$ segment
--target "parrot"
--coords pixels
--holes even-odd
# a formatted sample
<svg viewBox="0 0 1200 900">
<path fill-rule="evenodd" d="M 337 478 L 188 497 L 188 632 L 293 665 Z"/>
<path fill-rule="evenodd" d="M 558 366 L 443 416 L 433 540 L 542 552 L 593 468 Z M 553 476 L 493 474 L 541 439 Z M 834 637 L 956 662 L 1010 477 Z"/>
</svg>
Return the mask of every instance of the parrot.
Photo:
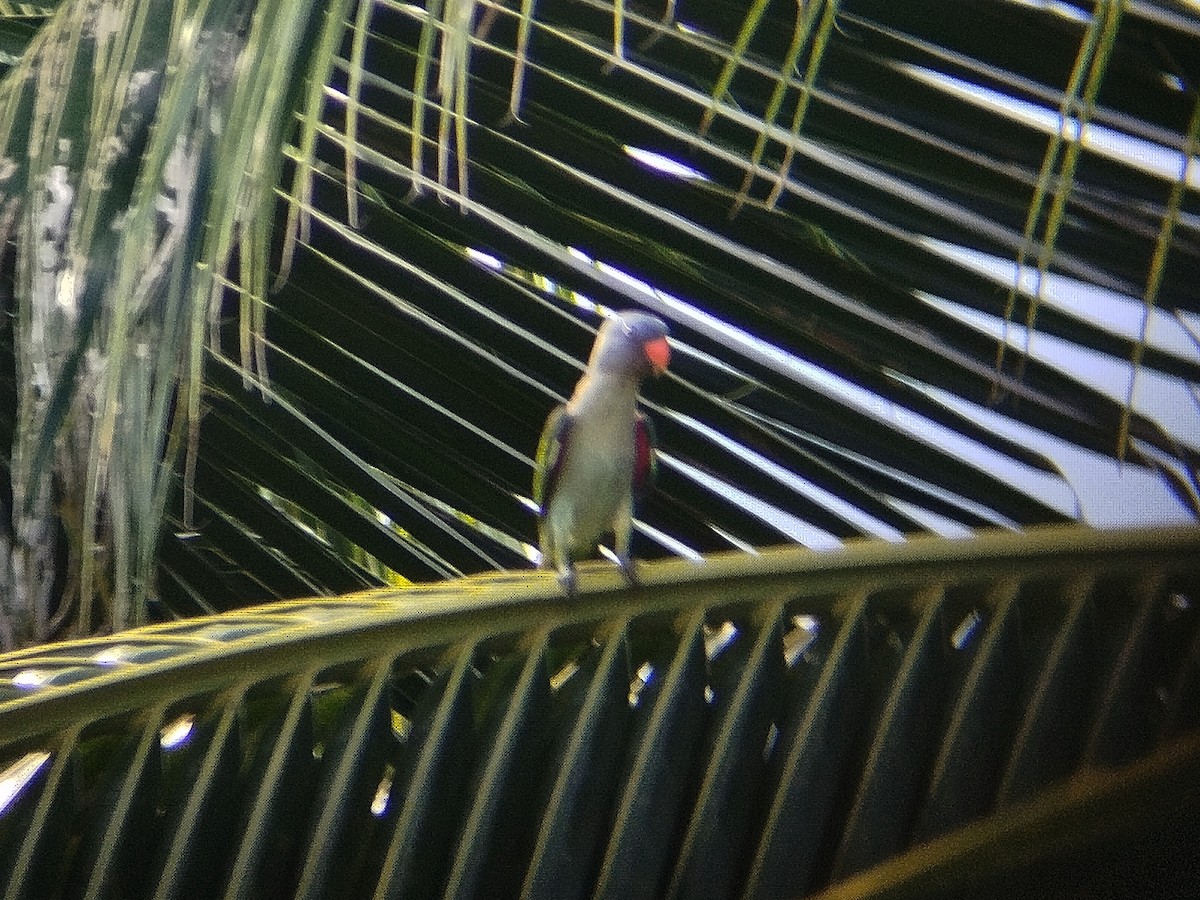
<svg viewBox="0 0 1200 900">
<path fill-rule="evenodd" d="M 568 596 L 575 594 L 575 560 L 593 554 L 600 536 L 612 531 L 619 567 L 629 584 L 635 581 L 630 554 L 633 506 L 652 486 L 656 465 L 656 444 L 652 421 L 637 409 L 640 385 L 647 376 L 657 376 L 667 369 L 670 357 L 667 326 L 659 317 L 637 311 L 621 311 L 607 318 L 598 331 L 586 368 L 568 401 L 550 412 L 538 445 L 533 482 L 533 499 L 538 508 L 538 533 L 543 566 L 557 571 L 560 584 Z"/>
</svg>

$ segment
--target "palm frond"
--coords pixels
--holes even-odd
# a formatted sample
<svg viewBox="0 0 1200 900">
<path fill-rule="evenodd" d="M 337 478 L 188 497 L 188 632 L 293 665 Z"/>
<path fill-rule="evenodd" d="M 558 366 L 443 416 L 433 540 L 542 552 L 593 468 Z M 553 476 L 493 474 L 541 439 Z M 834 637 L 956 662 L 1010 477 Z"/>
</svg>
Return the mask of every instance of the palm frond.
<svg viewBox="0 0 1200 900">
<path fill-rule="evenodd" d="M 4 564 L 5 620 L 19 620 L 26 640 L 53 632 L 52 617 L 84 631 L 142 621 L 152 581 L 163 514 L 180 448 L 195 441 L 208 310 L 219 305 L 232 252 L 240 235 L 251 235 L 238 262 L 248 297 L 263 297 L 266 268 L 262 197 L 270 204 L 279 165 L 277 134 L 290 113 L 294 55 L 302 44 L 311 6 L 287 4 L 286 15 L 264 4 L 253 21 L 241 5 L 218 1 L 195 6 L 150 0 L 121 7 L 115 17 L 90 4 L 68 4 L 44 27 L 1 88 L 0 139 L 8 162 L 1 188 L 10 216 L 5 238 L 16 252 L 11 288 L 17 317 L 13 343 L 17 393 L 13 432 L 11 549 Z M 243 364 L 254 334 L 262 332 L 261 302 L 242 304 Z M 255 79 L 236 78 L 241 67 L 255 71 Z M 61 527 L 66 547 L 55 547 Z"/>
<path fill-rule="evenodd" d="M 450 7 L 372 8 L 333 67 L 320 122 L 305 112 L 288 203 L 291 283 L 338 301 L 307 300 L 289 286 L 278 297 L 277 380 L 303 359 L 326 384 L 347 384 L 331 434 L 345 433 L 360 454 L 461 515 L 438 514 L 455 529 L 472 520 L 512 537 L 485 565 L 519 566 L 533 527 L 525 508 L 530 454 L 544 414 L 571 385 L 594 326 L 607 309 L 638 304 L 671 320 L 678 364 L 648 397 L 666 447 L 664 489 L 639 522 L 643 554 L 700 552 L 794 540 L 829 548 L 858 533 L 892 538 L 927 529 L 949 535 L 1070 518 L 1102 524 L 1194 518 L 1195 405 L 1189 394 L 1200 373 L 1185 271 L 1200 249 L 1185 212 L 1188 174 L 1112 148 L 1117 133 L 1184 164 L 1195 93 L 1190 80 L 1110 102 L 1114 69 L 1149 79 L 1144 29 L 1170 45 L 1192 39 L 1182 23 L 1137 7 L 1129 16 L 1068 18 L 997 3 L 985 11 L 1018 42 L 1040 40 L 1050 21 L 1054 47 L 1030 62 L 968 34 L 929 28 L 871 5 L 816 4 L 783 21 L 774 7 L 694 12 L 671 24 L 598 2 L 518 9 L 482 2 L 469 54 L 451 36 Z M 456 570 L 476 570 L 483 558 L 434 542 Z M 446 73 L 449 59 L 470 59 L 465 92 Z M 323 333 L 321 350 L 284 322 L 293 317 Z M 621 54 L 611 46 L 615 14 L 626 36 Z M 423 541 L 442 526 L 408 519 Z M 1074 39 L 1076 82 L 1062 58 Z"/>
<path fill-rule="evenodd" d="M 12 897 L 116 892 L 125 897 L 260 896 L 800 897 L 824 890 L 851 897 L 958 895 L 969 889 L 1002 896 L 1016 883 L 1055 893 L 1102 892 L 1109 868 L 1126 874 L 1131 894 L 1194 893 L 1196 843 L 1194 785 L 1200 758 L 1196 696 L 1200 535 L 1194 528 L 1104 532 L 1066 526 L 953 541 L 870 542 L 820 555 L 793 547 L 712 556 L 701 566 L 674 559 L 643 565 L 644 585 L 628 587 L 609 566 L 583 566 L 580 596 L 563 602 L 553 575 L 526 572 L 280 603 L 0 654 L 0 886 Z"/>
<path fill-rule="evenodd" d="M 670 320 L 677 353 L 671 375 L 648 389 L 667 460 L 661 493 L 639 516 L 640 552 L 693 554 L 796 540 L 825 548 L 865 533 L 897 540 L 924 529 L 947 535 L 1065 520 L 1101 525 L 1196 520 L 1200 314 L 1189 274 L 1200 264 L 1194 157 L 1200 96 L 1191 63 L 1200 34 L 1192 18 L 1162 4 L 1038 5 L 989 0 L 955 16 L 938 5 L 867 2 L 643 7 L 582 0 L 570 3 L 333 4 L 306 30 L 296 19 L 285 42 L 311 33 L 311 78 L 272 60 L 237 83 L 210 178 L 226 189 L 205 208 L 211 228 L 193 255 L 204 297 L 187 307 L 190 333 L 209 331 L 212 365 L 191 341 L 180 402 L 150 460 L 192 448 L 179 490 L 198 511 L 162 543 L 164 573 L 155 587 L 166 608 L 195 609 L 208 571 L 222 588 L 218 607 L 257 597 L 341 590 L 385 576 L 420 578 L 528 564 L 534 524 L 527 507 L 531 455 L 544 414 L 571 388 L 594 329 L 610 309 L 637 305 Z M 30 92 L 12 91 L 9 119 L 18 133 Z M 286 145 L 255 139 L 260 114 Z M 180 484 L 158 474 L 158 509 Z M 267 299 L 267 265 L 275 248 L 276 294 Z M 91 452 L 94 494 L 105 454 Z"/>
</svg>

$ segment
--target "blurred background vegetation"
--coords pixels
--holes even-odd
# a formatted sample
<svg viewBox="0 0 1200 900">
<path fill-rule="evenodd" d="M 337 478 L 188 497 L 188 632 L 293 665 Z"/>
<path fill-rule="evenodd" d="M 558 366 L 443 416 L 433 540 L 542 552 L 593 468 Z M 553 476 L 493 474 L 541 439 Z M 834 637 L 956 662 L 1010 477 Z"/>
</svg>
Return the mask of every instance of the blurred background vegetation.
<svg viewBox="0 0 1200 900">
<path fill-rule="evenodd" d="M 0 647 L 292 597 L 534 564 L 531 459 L 544 416 L 573 385 L 604 310 L 640 306 L 670 321 L 675 349 L 672 372 L 646 391 L 663 450 L 659 493 L 642 509 L 635 554 L 684 556 L 792 542 L 824 550 L 861 536 L 891 539 L 1074 520 L 1097 526 L 1192 521 L 1197 513 L 1200 201 L 1197 7 L 1188 2 L 819 2 L 681 3 L 239 0 L 0 3 L 0 181 Z"/>
</svg>

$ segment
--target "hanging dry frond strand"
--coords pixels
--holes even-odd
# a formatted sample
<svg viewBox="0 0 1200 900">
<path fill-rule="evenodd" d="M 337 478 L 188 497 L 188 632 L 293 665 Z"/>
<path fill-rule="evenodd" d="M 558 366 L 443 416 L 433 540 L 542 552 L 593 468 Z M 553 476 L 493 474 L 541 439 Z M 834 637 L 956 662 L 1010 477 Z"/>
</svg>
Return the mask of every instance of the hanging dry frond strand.
<svg viewBox="0 0 1200 900">
<path fill-rule="evenodd" d="M 784 156 L 778 168 L 775 183 L 766 201 L 769 207 L 774 207 L 783 191 L 795 152 L 795 147 L 809 107 L 830 35 L 835 26 L 838 9 L 838 0 L 825 0 L 824 4 L 810 3 L 809 8 L 815 16 L 816 9 L 822 9 L 821 21 L 814 39 L 799 98 L 792 122 L 789 141 L 785 148 Z M 787 77 L 791 77 L 791 68 L 784 70 Z"/>
<path fill-rule="evenodd" d="M 1119 459 L 1124 459 L 1127 452 L 1139 371 L 1146 346 L 1151 319 L 1157 306 L 1158 295 L 1176 228 L 1179 224 L 1183 199 L 1187 191 L 1191 171 L 1195 164 L 1195 155 L 1200 148 L 1200 96 L 1194 107 L 1186 138 L 1182 146 L 1179 176 L 1172 185 L 1148 272 L 1143 298 L 1144 309 L 1139 336 L 1131 351 L 1130 360 L 1131 372 L 1118 437 L 1116 452 Z"/>
<path fill-rule="evenodd" d="M 756 0 L 747 12 L 736 40 L 727 57 L 726 62 L 712 90 L 710 103 L 704 113 L 698 129 L 701 135 L 706 134 L 711 125 L 716 113 L 717 107 L 727 95 L 737 71 L 769 5 L 769 0 Z"/>
<path fill-rule="evenodd" d="M 624 35 L 624 25 L 625 15 L 624 0 L 614 0 L 614 43 L 613 54 L 616 61 L 624 61 L 625 57 L 624 44 L 625 40 Z"/>
<path fill-rule="evenodd" d="M 1098 45 L 1090 60 L 1080 102 L 1074 113 L 1074 139 L 1067 142 L 1060 171 L 1043 234 L 1038 262 L 1038 291 L 1032 295 L 1025 322 L 1026 334 L 1025 352 L 1020 356 L 1017 377 L 1022 380 L 1029 355 L 1030 340 L 1034 332 L 1042 293 L 1056 247 L 1069 200 L 1074 190 L 1075 173 L 1085 144 L 1085 134 L 1095 109 L 1095 102 L 1104 79 L 1120 25 L 1123 8 L 1123 0 L 1106 0 L 1101 4 L 1104 15 L 1094 15 L 1089 32 L 1088 43 L 1095 41 Z"/>
<path fill-rule="evenodd" d="M 825 3 L 798 4 L 797 15 L 791 43 L 786 54 L 765 112 L 747 171 L 730 212 L 731 218 L 736 215 L 747 200 L 762 159 L 771 129 L 777 118 L 800 56 L 810 39 L 818 14 L 824 10 L 821 29 L 814 43 L 791 129 L 791 140 L 788 144 L 767 204 L 773 207 L 784 188 L 795 150 L 795 146 L 811 97 L 829 31 L 835 22 L 837 7 L 836 0 Z"/>
<path fill-rule="evenodd" d="M 675 21 L 677 0 L 666 0 L 664 12 L 653 32 L 639 44 L 639 49 L 644 52 L 649 50 L 664 36 Z"/>
<path fill-rule="evenodd" d="M 308 79 L 305 103 L 299 117 L 299 134 L 297 146 L 283 148 L 294 165 L 290 191 L 286 194 L 287 204 L 286 222 L 283 227 L 283 243 L 278 273 L 272 285 L 272 291 L 281 288 L 289 276 L 298 243 L 307 243 L 310 239 L 311 218 L 308 211 L 312 204 L 313 174 L 316 168 L 316 147 L 324 109 L 329 95 L 331 75 L 334 69 L 335 49 L 341 43 L 346 18 L 353 0 L 332 0 L 331 5 L 326 9 L 323 24 L 312 54 L 314 60 L 329 60 L 327 69 L 319 78 L 316 72 Z"/>
<path fill-rule="evenodd" d="M 523 97 L 524 81 L 528 50 L 535 7 L 535 0 L 522 0 L 515 54 L 509 109 L 505 124 L 520 121 L 520 111 Z"/>
<path fill-rule="evenodd" d="M 438 183 L 444 194 L 450 192 L 450 157 L 455 155 L 457 182 L 454 186 L 461 201 L 468 195 L 467 91 L 472 35 L 472 26 L 477 0 L 448 0 L 443 8 L 444 16 L 441 29 L 442 38 L 438 72 L 439 114 L 438 143 Z"/>
<path fill-rule="evenodd" d="M 360 0 L 353 29 L 350 61 L 347 84 L 344 155 L 347 210 L 347 219 L 352 227 L 359 228 L 358 180 L 357 175 L 358 145 L 358 127 L 362 80 L 365 58 L 365 51 L 371 19 L 375 6 L 374 0 Z"/>
<path fill-rule="evenodd" d="M 1022 243 L 1017 255 L 1013 281 L 1005 304 L 1003 333 L 997 347 L 996 372 L 1002 371 L 1009 339 L 1009 331 L 1028 256 L 1037 251 L 1037 267 L 1032 290 L 1028 291 L 1025 349 L 1018 364 L 1017 378 L 1022 379 L 1042 293 L 1068 200 L 1072 192 L 1075 168 L 1083 145 L 1084 133 L 1118 33 L 1123 5 L 1121 0 L 1100 0 L 1086 32 L 1059 109 L 1060 129 L 1051 137 L 1027 215 Z M 1045 222 L 1040 243 L 1034 237 L 1044 215 Z M 998 381 L 993 387 L 993 403 L 1000 397 Z"/>
<path fill-rule="evenodd" d="M 434 59 L 434 40 L 440 28 L 444 0 L 429 0 L 422 21 L 416 56 L 416 68 L 413 82 L 412 117 L 410 141 L 410 165 L 412 182 L 409 199 L 419 196 L 424 192 L 425 184 L 424 166 L 425 122 L 427 108 L 434 105 L 430 97 L 430 80 Z"/>
</svg>

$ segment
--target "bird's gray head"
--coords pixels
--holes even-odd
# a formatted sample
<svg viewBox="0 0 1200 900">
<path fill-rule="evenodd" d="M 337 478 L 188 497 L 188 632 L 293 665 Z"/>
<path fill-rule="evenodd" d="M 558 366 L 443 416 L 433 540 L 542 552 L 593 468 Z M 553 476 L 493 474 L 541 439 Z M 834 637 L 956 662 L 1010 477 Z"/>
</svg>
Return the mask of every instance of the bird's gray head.
<svg viewBox="0 0 1200 900">
<path fill-rule="evenodd" d="M 666 323 L 656 316 L 636 311 L 622 311 L 606 320 L 598 333 L 589 362 L 590 369 L 619 374 L 628 374 L 639 379 L 651 374 L 660 374 L 668 365 L 670 354 L 667 338 L 668 330 Z"/>
</svg>

